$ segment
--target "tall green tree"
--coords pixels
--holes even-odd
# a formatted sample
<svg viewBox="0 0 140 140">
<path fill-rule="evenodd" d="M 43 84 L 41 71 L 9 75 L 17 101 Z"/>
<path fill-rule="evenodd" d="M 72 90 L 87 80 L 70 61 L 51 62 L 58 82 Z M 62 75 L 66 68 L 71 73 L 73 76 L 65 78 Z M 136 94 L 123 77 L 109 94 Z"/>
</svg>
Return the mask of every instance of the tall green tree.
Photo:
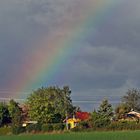
<svg viewBox="0 0 140 140">
<path fill-rule="evenodd" d="M 110 119 L 113 115 L 113 110 L 112 105 L 108 102 L 109 101 L 105 99 L 105 101 L 104 99 L 100 105 L 99 110 L 98 108 L 98 113 L 104 118 L 109 118 Z"/>
<path fill-rule="evenodd" d="M 22 122 L 22 113 L 21 108 L 20 108 L 18 103 L 13 100 L 10 100 L 9 105 L 8 103 L 8 108 L 10 115 L 13 127 L 14 126 L 18 126 L 16 127 L 21 126 Z"/>
<path fill-rule="evenodd" d="M 71 92 L 68 86 L 66 86 L 61 89 L 58 87 L 51 87 L 47 88 L 43 87 L 38 89 L 31 94 L 27 99 L 27 103 L 29 110 L 29 116 L 31 120 L 35 120 L 41 123 L 46 123 L 59 122 L 63 121 L 63 120 L 66 116 L 66 114 L 69 114 L 73 112 L 74 111 L 74 107 L 73 107 L 71 98 L 70 96 Z"/>
<path fill-rule="evenodd" d="M 22 128 L 22 112 L 21 108 L 20 108 L 18 103 L 13 100 L 10 100 L 9 104 L 8 105 L 8 109 L 10 114 L 12 125 L 12 130 L 13 134 L 18 134 L 22 132 L 23 131 Z"/>
<path fill-rule="evenodd" d="M 129 112 L 131 110 L 140 111 L 140 91 L 137 89 L 132 88 L 134 89 L 129 89 L 126 93 L 126 95 L 122 97 L 122 102 L 128 106 L 128 108 L 130 108 Z"/>
<path fill-rule="evenodd" d="M 5 125 L 9 123 L 10 123 L 11 119 L 10 121 L 10 115 L 8 110 L 8 106 L 4 103 L 1 102 L 0 105 L 0 126 Z"/>
<path fill-rule="evenodd" d="M 99 107 L 97 111 L 95 109 L 94 112 L 91 113 L 91 116 L 92 126 L 96 128 L 100 128 L 108 126 L 111 122 L 111 118 L 113 117 L 113 110 L 112 105 L 107 101 L 109 100 L 104 99 L 106 100 L 103 100 Z"/>
</svg>

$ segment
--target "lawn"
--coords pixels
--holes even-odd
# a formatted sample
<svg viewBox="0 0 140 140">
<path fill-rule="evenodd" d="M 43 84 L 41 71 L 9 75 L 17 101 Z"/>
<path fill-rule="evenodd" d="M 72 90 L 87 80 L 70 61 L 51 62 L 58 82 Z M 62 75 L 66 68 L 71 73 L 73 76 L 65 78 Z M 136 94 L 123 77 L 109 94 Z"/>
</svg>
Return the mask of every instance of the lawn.
<svg viewBox="0 0 140 140">
<path fill-rule="evenodd" d="M 12 136 L 0 136 L 0 140 L 140 140 L 140 131 L 123 131 L 121 132 L 93 132 L 81 133 L 83 132 L 79 133 L 75 133 L 59 134 L 51 134 L 49 135 L 50 134 L 44 135 L 46 134 L 42 135 L 28 135 Z"/>
</svg>

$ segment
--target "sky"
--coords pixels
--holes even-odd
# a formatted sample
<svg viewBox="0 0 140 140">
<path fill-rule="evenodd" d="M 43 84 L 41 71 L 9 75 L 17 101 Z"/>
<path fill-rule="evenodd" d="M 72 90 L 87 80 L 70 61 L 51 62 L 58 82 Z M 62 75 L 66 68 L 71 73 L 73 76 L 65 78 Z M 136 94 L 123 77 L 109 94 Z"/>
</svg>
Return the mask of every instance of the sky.
<svg viewBox="0 0 140 140">
<path fill-rule="evenodd" d="M 72 91 L 72 97 L 74 101 L 80 100 L 87 101 L 95 100 L 97 97 L 100 101 L 103 97 L 109 98 L 120 97 L 124 95 L 127 90 L 131 88 L 140 88 L 140 82 L 139 75 L 140 69 L 140 54 L 139 56 L 140 48 L 140 0 L 122 0 L 112 6 L 108 6 L 102 12 L 102 7 L 99 11 L 101 10 L 100 21 L 95 24 L 97 26 L 90 24 L 90 27 L 82 26 L 80 22 L 86 22 L 83 20 L 90 20 L 90 18 L 85 18 L 92 9 L 96 6 L 97 0 L 21 0 L 1 0 L 0 3 L 0 97 L 13 98 L 27 97 L 32 90 L 44 86 L 51 86 L 56 85 L 61 87 L 65 85 L 69 85 Z M 63 57 L 64 53 L 62 53 L 61 59 L 67 59 L 65 61 L 60 63 L 52 61 L 53 65 L 58 65 L 56 69 L 47 81 L 47 70 L 48 66 L 45 70 L 40 72 L 43 76 L 43 81 L 36 76 L 39 72 L 34 75 L 32 75 L 32 70 L 38 66 L 41 67 L 40 63 L 45 64 L 45 61 L 37 61 L 33 62 L 32 58 L 39 58 L 34 55 L 43 55 L 46 53 L 37 50 L 42 50 L 46 47 L 47 54 L 51 53 L 47 44 L 41 42 L 43 42 L 51 40 L 57 44 L 57 36 L 62 34 L 67 37 L 60 38 L 62 43 L 66 39 L 73 38 L 76 33 L 75 31 L 79 24 L 84 31 L 80 33 L 84 35 L 76 35 L 75 39 L 70 39 L 69 46 L 72 45 L 72 50 L 68 55 Z M 23 75 L 25 81 L 29 81 L 28 75 L 33 77 L 32 80 L 36 84 L 29 84 L 28 88 L 18 88 L 18 82 L 23 82 Z M 36 67 L 28 67 L 26 62 L 31 62 L 35 63 Z M 100 0 L 101 3 L 105 3 L 104 0 Z M 113 4 L 117 0 L 111 0 Z M 47 59 L 47 57 L 43 57 L 42 59 Z M 111 3 L 110 0 L 105 1 Z M 51 67 L 55 69 L 55 66 Z M 51 56 L 52 60 L 53 56 Z"/>
</svg>

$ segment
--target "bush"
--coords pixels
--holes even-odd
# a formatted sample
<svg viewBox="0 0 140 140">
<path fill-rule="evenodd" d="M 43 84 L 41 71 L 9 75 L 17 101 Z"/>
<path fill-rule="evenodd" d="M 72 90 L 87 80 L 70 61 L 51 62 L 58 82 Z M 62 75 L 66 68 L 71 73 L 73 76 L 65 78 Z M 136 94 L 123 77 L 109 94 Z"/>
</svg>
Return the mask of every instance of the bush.
<svg viewBox="0 0 140 140">
<path fill-rule="evenodd" d="M 42 127 L 41 124 L 31 124 L 27 126 L 26 128 L 27 132 L 30 132 L 28 133 L 33 132 L 37 132 L 41 131 Z"/>
<path fill-rule="evenodd" d="M 138 124 L 135 122 L 122 121 L 120 122 L 113 122 L 109 125 L 108 129 L 111 130 L 136 130 L 140 129 L 140 125 L 138 122 Z"/>
<path fill-rule="evenodd" d="M 86 131 L 88 131 L 90 127 L 89 122 L 87 121 L 80 121 L 82 122 L 78 123 L 76 127 L 70 130 L 73 132 Z"/>
<path fill-rule="evenodd" d="M 89 122 L 85 121 L 83 121 L 79 123 L 79 125 L 81 128 L 82 129 L 86 129 L 90 127 L 89 124 Z"/>
<path fill-rule="evenodd" d="M 97 128 L 105 128 L 110 125 L 111 121 L 109 119 L 105 118 L 100 118 L 98 119 L 94 122 L 94 126 L 92 127 Z"/>
<path fill-rule="evenodd" d="M 0 135 L 7 135 L 12 133 L 12 131 L 11 127 L 1 127 L 0 130 Z"/>
<path fill-rule="evenodd" d="M 79 132 L 84 131 L 79 127 L 78 126 L 72 129 L 70 130 L 73 132 Z"/>
<path fill-rule="evenodd" d="M 51 124 L 46 124 L 42 125 L 42 131 L 45 132 L 49 132 L 53 131 L 53 125 Z"/>
<path fill-rule="evenodd" d="M 64 130 L 65 126 L 63 123 L 55 123 L 57 124 L 53 124 L 53 129 L 57 131 L 62 130 Z"/>
<path fill-rule="evenodd" d="M 12 126 L 12 133 L 16 135 L 21 134 L 19 133 L 24 133 L 25 132 L 25 128 L 24 128 L 20 126 Z"/>
</svg>

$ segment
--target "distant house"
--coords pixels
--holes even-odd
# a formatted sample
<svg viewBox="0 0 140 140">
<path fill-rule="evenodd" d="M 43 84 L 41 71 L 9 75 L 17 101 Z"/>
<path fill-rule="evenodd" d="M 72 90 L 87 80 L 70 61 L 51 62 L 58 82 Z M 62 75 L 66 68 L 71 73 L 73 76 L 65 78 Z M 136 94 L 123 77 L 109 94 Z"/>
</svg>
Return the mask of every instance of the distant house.
<svg viewBox="0 0 140 140">
<path fill-rule="evenodd" d="M 127 119 L 135 121 L 139 121 L 140 117 L 140 113 L 139 113 L 135 111 L 132 111 L 126 114 Z"/>
<path fill-rule="evenodd" d="M 76 112 L 76 118 L 81 119 L 79 120 L 84 121 L 89 120 L 90 116 L 90 113 L 86 112 Z"/>
<path fill-rule="evenodd" d="M 76 127 L 77 126 L 79 122 L 87 120 L 90 118 L 90 114 L 87 112 L 76 112 L 74 116 L 72 118 L 68 118 L 65 120 L 63 120 L 67 123 L 66 124 L 67 129 L 71 129 Z"/>
<path fill-rule="evenodd" d="M 81 120 L 79 119 L 77 119 L 73 117 L 74 118 L 70 118 L 66 120 L 66 125 L 67 129 L 71 129 L 76 127 L 77 125 Z"/>
<path fill-rule="evenodd" d="M 127 113 L 127 116 L 134 116 L 140 118 L 140 113 L 134 111 L 130 111 L 132 112 Z"/>
<path fill-rule="evenodd" d="M 31 124 L 37 124 L 39 122 L 35 121 L 25 121 L 24 123 L 23 121 L 22 127 L 25 127 Z"/>
</svg>

